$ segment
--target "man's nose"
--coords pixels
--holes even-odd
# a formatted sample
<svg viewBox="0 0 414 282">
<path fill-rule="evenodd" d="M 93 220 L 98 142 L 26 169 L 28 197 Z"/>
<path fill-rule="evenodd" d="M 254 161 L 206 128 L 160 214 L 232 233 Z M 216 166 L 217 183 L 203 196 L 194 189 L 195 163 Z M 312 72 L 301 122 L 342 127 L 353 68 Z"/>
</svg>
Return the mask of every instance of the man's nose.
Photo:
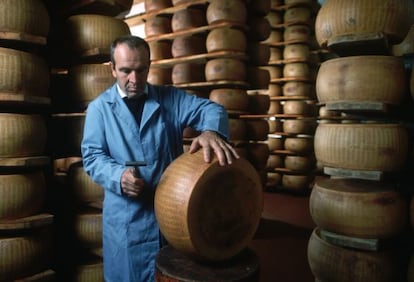
<svg viewBox="0 0 414 282">
<path fill-rule="evenodd" d="M 138 73 L 135 71 L 131 71 L 129 75 L 129 81 L 133 82 L 137 82 Z"/>
</svg>

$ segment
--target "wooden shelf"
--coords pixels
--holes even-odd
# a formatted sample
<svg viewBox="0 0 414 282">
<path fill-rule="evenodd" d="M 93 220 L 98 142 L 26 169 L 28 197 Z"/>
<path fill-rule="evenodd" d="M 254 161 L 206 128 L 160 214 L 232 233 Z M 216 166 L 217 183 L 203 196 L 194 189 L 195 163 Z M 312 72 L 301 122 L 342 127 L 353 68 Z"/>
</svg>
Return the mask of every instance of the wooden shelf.
<svg viewBox="0 0 414 282">
<path fill-rule="evenodd" d="M 176 64 L 183 63 L 206 63 L 209 59 L 222 58 L 233 58 L 242 60 L 246 60 L 247 56 L 245 52 L 225 51 L 218 51 L 209 53 L 199 54 L 188 56 L 165 59 L 152 61 L 151 64 L 152 67 L 172 67 Z"/>
<path fill-rule="evenodd" d="M 46 37 L 31 35 L 31 34 L 15 32 L 7 32 L 1 31 L 0 34 L 0 39 L 7 40 L 21 41 L 27 43 L 36 45 L 40 45 L 44 46 L 47 42 L 47 38 Z"/>
<path fill-rule="evenodd" d="M 22 218 L 10 220 L 0 220 L 0 231 L 9 230 L 22 230 L 45 226 L 52 224 L 54 219 L 54 216 L 50 214 L 40 214 Z"/>
<path fill-rule="evenodd" d="M 146 37 L 146 41 L 149 42 L 163 40 L 172 40 L 178 37 L 194 35 L 195 34 L 203 33 L 217 28 L 236 28 L 245 30 L 248 28 L 244 25 L 241 25 L 238 23 L 227 21 L 223 21 L 215 23 L 209 25 L 192 28 L 175 32 L 158 35 L 150 36 Z"/>
<path fill-rule="evenodd" d="M 205 5 L 210 1 L 204 0 L 194 0 L 189 2 L 174 6 L 168 7 L 168 8 L 155 11 L 151 11 L 147 13 L 144 13 L 140 15 L 134 16 L 124 19 L 125 22 L 130 26 L 138 25 L 141 24 L 145 23 L 146 19 L 161 15 L 170 15 L 174 14 L 174 13 L 185 9 L 191 6 L 201 5 Z"/>
<path fill-rule="evenodd" d="M 8 93 L 1 93 L 0 91 L 0 104 L 25 104 L 32 105 L 30 104 L 37 105 L 50 105 L 51 101 L 50 97 L 29 95 L 18 94 Z"/>
<path fill-rule="evenodd" d="M 49 164 L 50 160 L 51 159 L 47 156 L 34 156 L 30 157 L 4 157 L 0 158 L 0 168 L 11 167 L 26 167 L 41 166 L 45 166 Z"/>
</svg>

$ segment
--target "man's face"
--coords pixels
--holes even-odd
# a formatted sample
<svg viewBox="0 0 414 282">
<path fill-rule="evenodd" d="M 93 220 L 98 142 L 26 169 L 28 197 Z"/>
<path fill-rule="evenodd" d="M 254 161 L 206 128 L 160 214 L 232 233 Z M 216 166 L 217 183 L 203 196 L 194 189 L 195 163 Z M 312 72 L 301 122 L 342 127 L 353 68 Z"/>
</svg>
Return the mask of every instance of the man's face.
<svg viewBox="0 0 414 282">
<path fill-rule="evenodd" d="M 137 49 L 131 49 L 125 44 L 119 44 L 114 51 L 114 57 L 115 65 L 112 65 L 112 74 L 117 80 L 120 87 L 130 98 L 141 95 L 144 91 L 148 75 L 150 64 L 149 54 L 144 47 L 140 47 Z"/>
</svg>

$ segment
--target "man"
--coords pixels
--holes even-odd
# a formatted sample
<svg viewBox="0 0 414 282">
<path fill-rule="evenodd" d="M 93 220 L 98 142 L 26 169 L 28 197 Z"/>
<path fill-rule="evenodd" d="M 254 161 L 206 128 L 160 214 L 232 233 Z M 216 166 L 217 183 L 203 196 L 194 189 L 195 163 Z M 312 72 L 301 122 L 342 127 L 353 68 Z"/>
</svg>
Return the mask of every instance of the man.
<svg viewBox="0 0 414 282">
<path fill-rule="evenodd" d="M 111 46 L 111 63 L 112 73 L 117 82 L 88 105 L 81 148 L 84 168 L 94 181 L 105 189 L 105 197 L 103 207 L 103 256 L 105 282 L 136 281 L 154 281 L 155 257 L 162 245 L 162 238 L 156 220 L 154 210 L 154 195 L 156 187 L 163 172 L 170 163 L 183 152 L 182 134 L 184 127 L 191 127 L 203 133 L 194 138 L 189 150 L 191 154 L 202 148 L 205 161 L 210 162 L 215 154 L 221 166 L 230 164 L 239 157 L 233 147 L 226 142 L 228 135 L 228 117 L 224 108 L 207 99 L 202 99 L 170 86 L 157 86 L 146 83 L 150 65 L 150 49 L 146 41 L 136 36 L 127 36 L 116 39 Z M 133 168 L 125 166 L 127 161 L 143 161 L 145 165 Z"/>
</svg>

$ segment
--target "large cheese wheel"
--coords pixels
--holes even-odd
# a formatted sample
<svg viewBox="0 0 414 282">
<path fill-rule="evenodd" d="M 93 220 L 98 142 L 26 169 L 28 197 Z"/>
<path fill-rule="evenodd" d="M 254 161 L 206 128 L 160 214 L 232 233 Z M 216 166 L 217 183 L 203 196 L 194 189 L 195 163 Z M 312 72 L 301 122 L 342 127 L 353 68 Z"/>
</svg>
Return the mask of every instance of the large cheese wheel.
<svg viewBox="0 0 414 282">
<path fill-rule="evenodd" d="M 205 37 L 202 35 L 190 35 L 188 36 L 181 36 L 174 38 L 173 43 L 172 41 L 171 52 L 173 57 L 180 57 L 206 53 Z"/>
<path fill-rule="evenodd" d="M 44 229 L 37 230 L 35 229 L 27 234 L 12 236 L 4 236 L 0 237 L 0 276 L 3 281 L 14 281 L 19 278 L 28 277 L 48 269 L 51 257 L 51 246 L 52 234 L 50 229 Z"/>
<path fill-rule="evenodd" d="M 145 11 L 148 12 L 153 12 L 168 8 L 172 6 L 172 1 L 170 0 L 145 0 L 144 3 Z"/>
<path fill-rule="evenodd" d="M 282 150 L 283 148 L 283 138 L 275 137 L 269 137 L 266 142 L 267 146 L 268 144 L 269 150 L 270 152 L 276 150 Z"/>
<path fill-rule="evenodd" d="M 286 60 L 295 60 L 308 61 L 310 57 L 310 49 L 308 45 L 306 44 L 287 44 L 283 50 L 283 58 Z"/>
<path fill-rule="evenodd" d="M 70 68 L 69 72 L 73 96 L 74 101 L 78 103 L 87 103 L 95 98 L 114 83 L 114 77 L 112 76 L 111 67 L 106 64 L 78 64 L 80 65 L 75 65 Z"/>
<path fill-rule="evenodd" d="M 289 101 L 285 101 L 283 105 L 283 112 L 284 114 L 301 115 L 306 115 L 310 113 L 310 106 L 306 101 L 300 100 L 287 100 Z"/>
<path fill-rule="evenodd" d="M 246 119 L 247 136 L 249 140 L 254 141 L 264 141 L 267 139 L 267 135 L 269 131 L 269 126 L 268 122 L 264 119 L 248 119 L 247 121 Z"/>
<path fill-rule="evenodd" d="M 247 74 L 247 70 L 246 66 L 244 62 L 240 60 L 231 58 L 215 58 L 217 59 L 212 59 L 207 62 L 205 66 L 205 76 L 207 81 L 227 80 L 234 81 L 245 81 Z"/>
<path fill-rule="evenodd" d="M 284 156 L 279 154 L 269 154 L 266 165 L 266 169 L 270 171 L 274 170 L 275 168 L 279 168 L 284 167 Z"/>
<path fill-rule="evenodd" d="M 14 219 L 34 215 L 40 211 L 45 201 L 46 195 L 46 181 L 43 172 L 30 172 L 32 173 L 12 174 L 0 174 L 0 196 L 1 200 L 0 211 L 0 219 Z"/>
<path fill-rule="evenodd" d="M 263 195 L 261 181 L 256 171 L 246 159 L 237 159 L 231 165 L 220 166 L 216 157 L 209 163 L 205 162 L 202 151 L 196 153 L 185 153 L 172 162 L 164 172 L 157 187 L 155 197 L 155 212 L 161 231 L 169 243 L 176 249 L 195 257 L 213 261 L 218 261 L 228 259 L 240 253 L 250 241 L 255 233 L 259 223 L 263 207 Z"/>
<path fill-rule="evenodd" d="M 401 266 L 398 263 L 397 257 L 393 255 L 389 249 L 377 251 L 363 251 L 350 248 L 345 248 L 334 245 L 321 238 L 320 232 L 320 228 L 315 228 L 308 242 L 307 255 L 310 268 L 315 278 L 321 281 L 350 282 L 348 281 L 361 282 L 395 282 L 396 277 L 398 277 Z"/>
<path fill-rule="evenodd" d="M 46 123 L 42 116 L 35 114 L 24 114 L 0 113 L 0 137 L 0 157 L 25 157 L 41 155 L 44 151 L 47 137 L 47 132 Z"/>
<path fill-rule="evenodd" d="M 102 203 L 104 194 L 104 189 L 99 185 L 92 180 L 89 175 L 85 172 L 81 163 L 75 163 L 70 166 L 68 173 L 68 177 L 70 185 L 75 197 L 75 200 L 80 203 L 87 204 Z"/>
<path fill-rule="evenodd" d="M 287 9 L 286 10 L 284 14 L 284 22 L 287 23 L 309 23 L 311 19 L 311 9 L 308 7 L 303 7 L 297 6 L 299 7 L 291 7 Z"/>
<path fill-rule="evenodd" d="M 341 0 L 337 1 L 327 1 L 320 8 L 315 21 L 315 33 L 317 41 L 321 47 L 326 47 L 330 41 L 334 41 L 342 36 L 347 36 L 352 39 L 355 38 L 355 42 L 362 39 L 364 35 L 384 34 L 391 43 L 397 43 L 402 41 L 408 32 L 413 21 L 414 8 L 413 2 L 409 0 L 392 1 L 389 5 L 384 5 L 384 2 L 380 0 L 370 0 L 364 1 L 350 0 Z M 352 18 L 352 24 L 348 21 Z"/>
<path fill-rule="evenodd" d="M 243 112 L 247 112 L 248 109 L 249 97 L 246 90 L 241 89 L 227 88 L 220 88 L 211 90 L 209 95 L 209 99 L 225 107 L 227 111 Z"/>
<path fill-rule="evenodd" d="M 310 189 L 313 178 L 310 174 L 283 174 L 282 179 L 282 186 L 284 189 L 289 190 L 293 192 L 297 192 L 306 191 Z"/>
<path fill-rule="evenodd" d="M 313 97 L 314 92 L 313 85 L 309 83 L 298 81 L 289 81 L 284 84 L 282 88 L 284 97 L 285 96 L 298 96 L 309 97 Z"/>
<path fill-rule="evenodd" d="M 205 81 L 204 72 L 205 66 L 204 64 L 188 63 L 178 63 L 173 65 L 171 76 L 172 83 L 176 84 L 185 83 L 189 83 L 200 82 Z"/>
<path fill-rule="evenodd" d="M 301 171 L 303 172 L 310 171 L 314 168 L 315 164 L 315 162 L 313 156 L 295 155 L 287 155 L 285 158 L 284 163 L 284 167 L 291 170 L 296 171 Z"/>
<path fill-rule="evenodd" d="M 166 59 L 168 59 L 172 57 L 171 49 L 172 47 L 172 42 L 169 40 L 159 40 L 157 41 L 152 41 L 148 42 L 150 49 L 150 57 L 151 61 Z"/>
<path fill-rule="evenodd" d="M 104 281 L 103 269 L 103 265 L 102 261 L 96 260 L 98 261 L 94 261 L 83 264 L 80 264 L 76 266 L 76 270 L 74 272 L 75 281 L 85 281 L 83 282 L 92 281 L 90 282 L 96 281 L 96 282 L 100 281 Z"/>
<path fill-rule="evenodd" d="M 233 28 L 223 27 L 225 28 L 215 28 L 210 31 L 206 39 L 206 47 L 208 52 L 225 51 L 231 51 L 246 52 L 246 35 L 242 30 Z"/>
<path fill-rule="evenodd" d="M 231 141 L 246 141 L 247 139 L 247 131 L 246 124 L 245 120 L 237 118 L 231 118 L 233 117 L 229 118 L 229 137 Z"/>
<path fill-rule="evenodd" d="M 301 119 L 297 118 L 299 119 L 287 119 L 283 121 L 283 130 L 285 133 L 294 134 L 313 134 L 316 126 L 317 125 L 315 120 L 313 119 L 307 119 L 305 118 Z"/>
<path fill-rule="evenodd" d="M 395 171 L 401 169 L 406 160 L 408 151 L 408 133 L 404 126 L 397 124 L 388 124 L 361 123 L 357 124 L 319 124 L 316 129 L 314 141 L 315 155 L 318 161 L 326 166 L 330 167 L 360 170 L 387 171 Z"/>
<path fill-rule="evenodd" d="M 282 130 L 282 125 L 281 121 L 275 118 L 271 117 L 267 119 L 269 126 L 269 133 L 281 132 Z M 270 136 L 267 137 L 271 138 Z"/>
<path fill-rule="evenodd" d="M 288 137 L 284 139 L 284 147 L 286 150 L 294 152 L 299 154 L 300 153 L 305 153 L 312 152 L 313 150 L 314 145 L 314 141 L 312 137 Z"/>
<path fill-rule="evenodd" d="M 33 96 L 47 96 L 50 81 L 49 68 L 45 60 L 38 56 L 30 53 L 8 48 L 0 48 L 0 94 L 15 94 Z"/>
<path fill-rule="evenodd" d="M 109 16 L 89 14 L 81 14 L 70 16 L 66 21 L 67 33 L 71 50 L 74 54 L 82 57 L 86 57 L 94 54 L 98 49 L 100 54 L 109 56 L 110 51 L 109 48 L 110 45 L 117 37 L 131 34 L 129 27 L 123 20 Z"/>
<path fill-rule="evenodd" d="M 168 68 L 153 66 L 154 67 L 150 67 L 147 79 L 148 82 L 155 85 L 159 85 L 172 84 L 172 69 Z"/>
<path fill-rule="evenodd" d="M 255 142 L 257 143 L 251 143 L 247 144 L 246 149 L 247 147 L 247 158 L 254 167 L 259 171 L 263 170 L 266 166 L 268 157 L 270 153 L 267 144 L 263 143 Z"/>
<path fill-rule="evenodd" d="M 256 92 L 257 93 L 250 94 L 249 97 L 249 112 L 253 114 L 262 114 L 267 113 L 270 106 L 270 99 L 268 95 L 263 94 L 259 94 Z"/>
<path fill-rule="evenodd" d="M 205 15 L 205 11 L 203 9 L 188 7 L 187 9 L 179 10 L 174 13 L 171 19 L 171 26 L 172 32 L 176 32 L 193 28 L 204 26 L 207 24 Z"/>
<path fill-rule="evenodd" d="M 298 62 L 300 63 L 288 63 L 284 65 L 283 70 L 283 76 L 286 78 L 303 78 L 308 79 L 310 74 L 310 69 L 308 64 L 306 63 L 302 63 Z"/>
<path fill-rule="evenodd" d="M 378 102 L 396 105 L 400 103 L 405 96 L 407 89 L 407 76 L 405 72 L 403 60 L 401 58 L 393 56 L 351 56 L 349 57 L 343 57 L 327 60 L 321 64 L 316 79 L 316 91 L 319 102 L 323 103 L 334 102 Z"/>
<path fill-rule="evenodd" d="M 311 37 L 311 31 L 309 26 L 307 25 L 296 24 L 294 25 L 290 25 L 285 28 L 283 34 L 283 40 L 286 42 L 300 42 L 305 43 L 309 41 Z"/>
<path fill-rule="evenodd" d="M 102 248 L 102 212 L 86 212 L 84 213 L 80 213 L 76 215 L 74 222 L 74 228 L 76 236 L 78 241 L 82 247 L 91 248 Z"/>
<path fill-rule="evenodd" d="M 231 22 L 239 24 L 245 24 L 247 17 L 247 12 L 246 5 L 244 1 L 236 0 L 211 0 L 206 12 L 206 16 L 208 24 L 218 23 L 223 22 Z"/>
<path fill-rule="evenodd" d="M 158 15 L 160 16 L 151 17 L 147 19 L 144 26 L 145 34 L 148 37 L 160 35 L 170 33 L 172 32 L 171 22 L 171 18 L 168 16 Z"/>
<path fill-rule="evenodd" d="M 283 23 L 283 13 L 282 13 L 279 11 L 277 11 L 271 10 L 265 17 L 269 22 L 272 28 L 273 27 L 277 27 L 281 24 Z"/>
<path fill-rule="evenodd" d="M 407 227 L 408 207 L 406 200 L 402 194 L 396 190 L 395 185 L 372 181 L 352 179 L 324 179 L 315 182 L 310 197 L 310 212 L 314 222 L 322 228 L 336 233 L 353 237 L 366 238 L 390 238 L 397 235 Z"/>
<path fill-rule="evenodd" d="M 46 37 L 48 36 L 50 25 L 50 19 L 48 11 L 44 2 L 40 0 L 33 0 L 29 1 L 25 0 L 2 0 L 0 3 L 0 32 L 15 33 L 17 38 L 20 36 L 19 40 L 24 39 L 26 35 L 27 38 L 36 37 L 40 37 L 44 39 L 41 43 L 46 43 Z"/>
</svg>

